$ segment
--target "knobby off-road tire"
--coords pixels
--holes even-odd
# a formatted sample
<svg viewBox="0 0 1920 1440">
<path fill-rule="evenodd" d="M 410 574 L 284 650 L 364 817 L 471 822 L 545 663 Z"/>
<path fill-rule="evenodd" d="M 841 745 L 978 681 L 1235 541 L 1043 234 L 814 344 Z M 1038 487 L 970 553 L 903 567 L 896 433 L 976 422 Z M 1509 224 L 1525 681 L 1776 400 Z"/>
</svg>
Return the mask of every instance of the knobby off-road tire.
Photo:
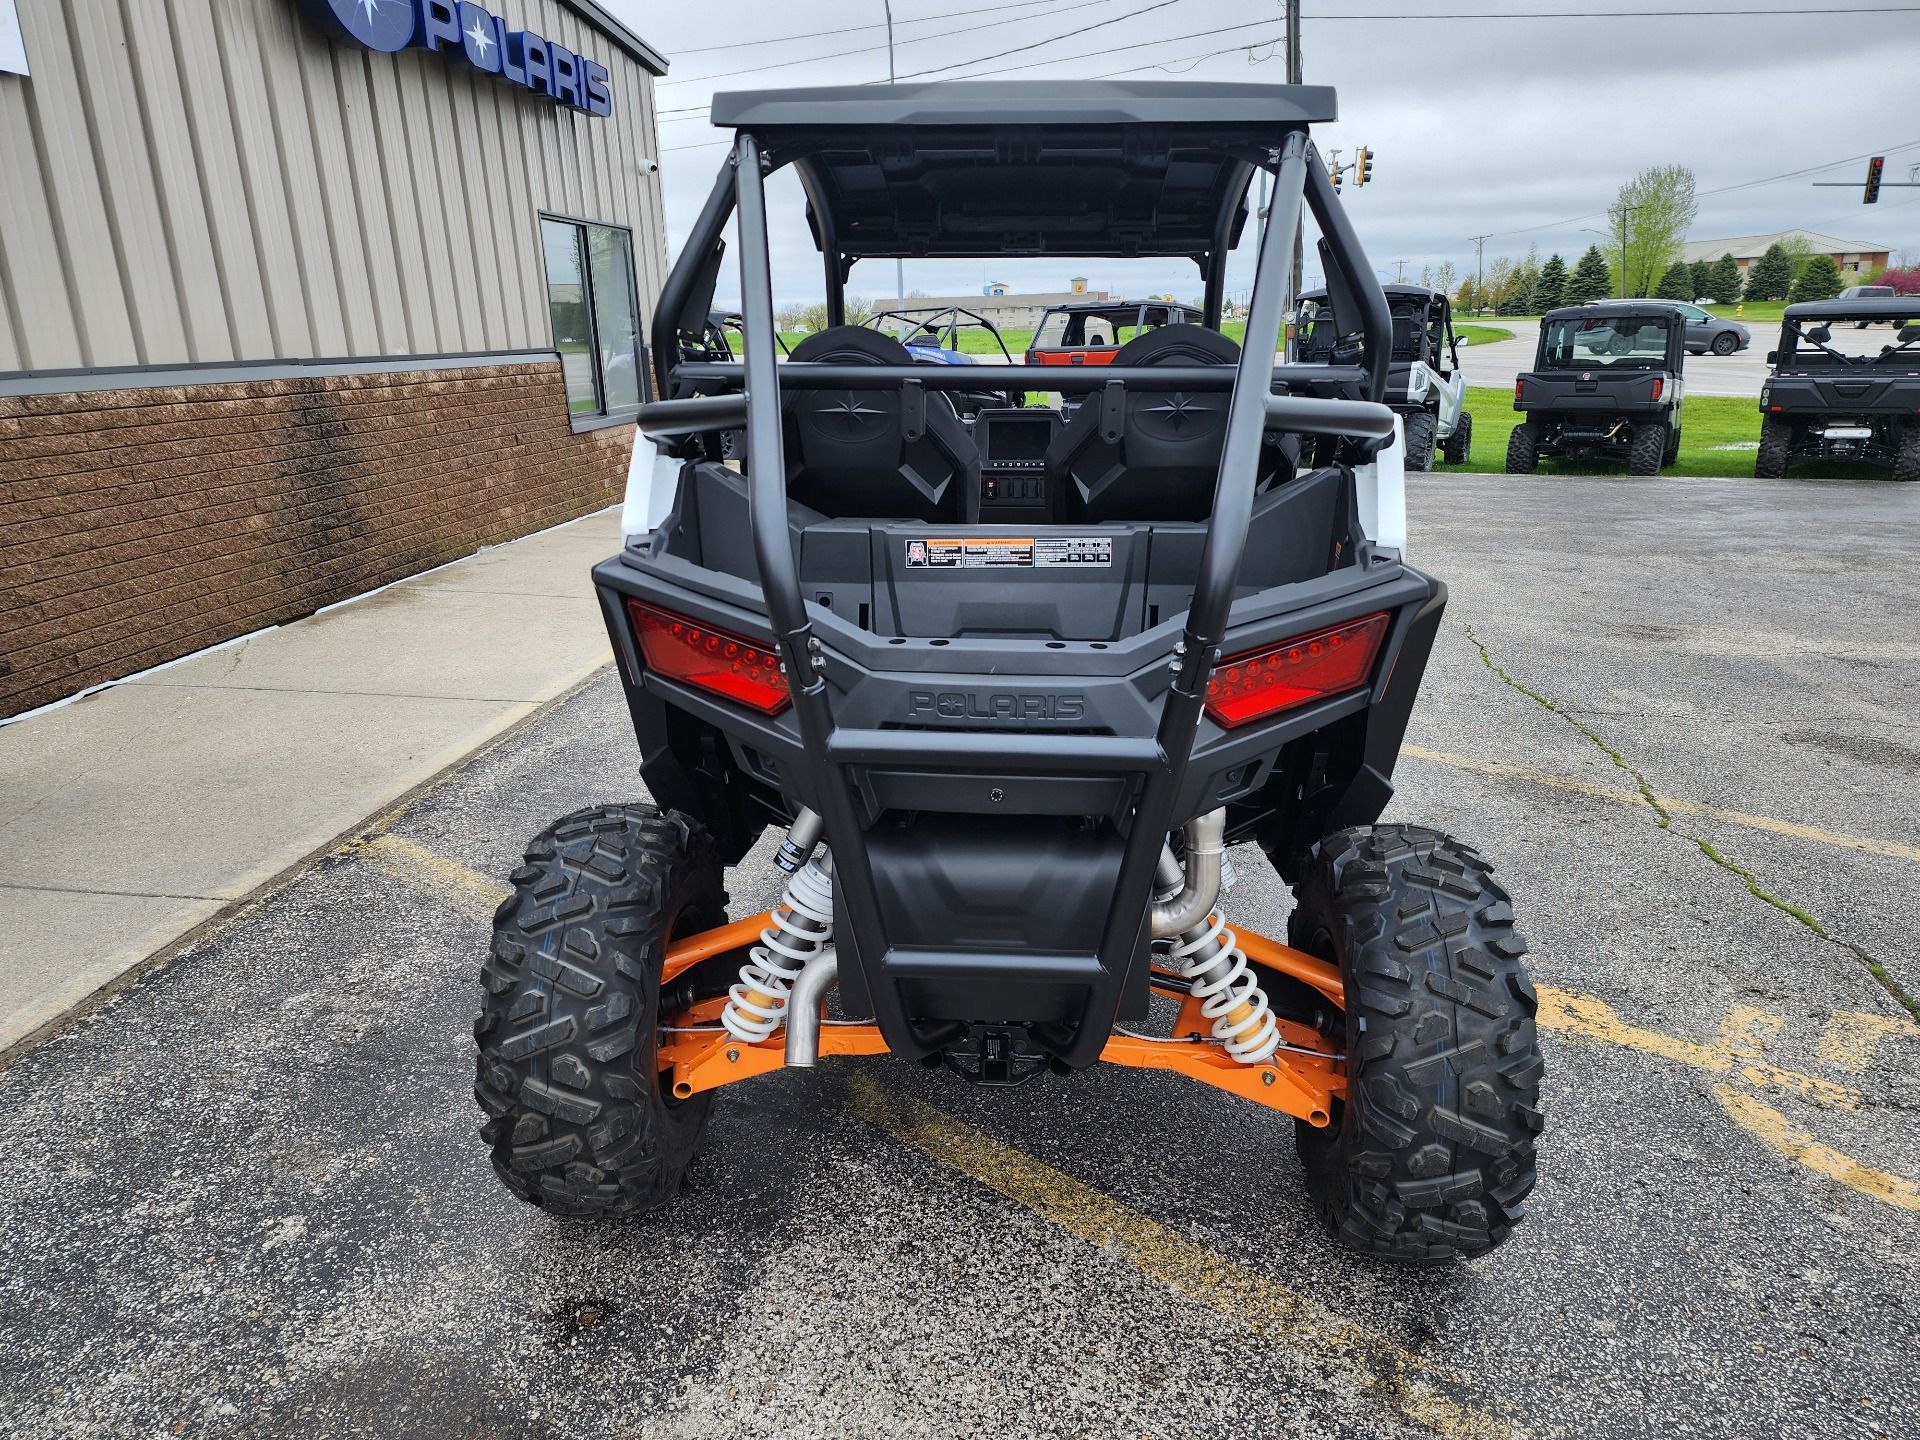
<svg viewBox="0 0 1920 1440">
<path fill-rule="evenodd" d="M 1755 478 L 1783 478 L 1786 472 L 1793 428 L 1790 423 L 1769 417 L 1764 420 L 1755 465 Z"/>
<path fill-rule="evenodd" d="M 1405 418 L 1406 468 L 1410 471 L 1430 472 L 1433 468 L 1438 418 L 1431 412 L 1423 411 Z"/>
<path fill-rule="evenodd" d="M 1894 461 L 1891 478 L 1900 482 L 1920 482 L 1920 424 L 1908 423 Z"/>
<path fill-rule="evenodd" d="M 1538 438 L 1531 424 L 1524 423 L 1515 427 L 1509 437 L 1505 467 L 1508 474 L 1531 474 L 1536 471 L 1538 463 Z"/>
<path fill-rule="evenodd" d="M 1447 463 L 1458 465 L 1467 463 L 1470 457 L 1472 429 L 1472 419 L 1471 414 L 1463 411 L 1458 418 L 1454 429 L 1443 445 L 1443 455 Z"/>
<path fill-rule="evenodd" d="M 1637 476 L 1657 476 L 1665 461 L 1671 429 L 1665 422 L 1649 422 L 1634 426 L 1630 440 L 1628 463 L 1629 472 Z"/>
<path fill-rule="evenodd" d="M 584 809 L 557 821 L 531 843 L 511 880 L 514 892 L 496 911 L 492 946 L 482 969 L 483 1004 L 474 1028 L 478 1049 L 475 1097 L 487 1117 L 481 1131 L 501 1181 L 521 1199 L 557 1214 L 623 1216 L 657 1208 L 677 1194 L 711 1108 L 712 1093 L 677 1102 L 664 1092 L 656 1065 L 659 982 L 668 939 L 724 923 L 726 899 L 711 839 L 692 819 L 634 803 Z"/>
<path fill-rule="evenodd" d="M 1316 1211 L 1328 1233 L 1353 1250 L 1396 1261 L 1430 1265 L 1483 1254 L 1502 1242 L 1523 1216 L 1523 1202 L 1534 1186 L 1542 1067 L 1535 1027 L 1536 997 L 1522 964 L 1526 944 L 1515 931 L 1509 897 L 1476 851 L 1438 831 L 1398 825 L 1349 829 L 1318 842 L 1297 893 L 1288 933 L 1291 945 L 1340 964 L 1346 989 L 1349 1098 L 1324 1130 L 1299 1121 L 1296 1139 Z"/>
</svg>

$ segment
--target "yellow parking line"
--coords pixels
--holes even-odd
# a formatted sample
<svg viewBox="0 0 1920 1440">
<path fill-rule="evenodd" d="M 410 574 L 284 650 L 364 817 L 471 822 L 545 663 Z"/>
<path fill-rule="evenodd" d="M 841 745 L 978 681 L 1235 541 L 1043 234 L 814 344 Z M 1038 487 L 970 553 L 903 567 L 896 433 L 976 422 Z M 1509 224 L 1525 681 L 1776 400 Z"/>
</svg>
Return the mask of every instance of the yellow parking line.
<svg viewBox="0 0 1920 1440">
<path fill-rule="evenodd" d="M 1673 1061 L 1708 1074 L 1737 1073 L 1754 1086 L 1791 1091 L 1836 1108 L 1854 1109 L 1862 1099 L 1857 1089 L 1772 1064 L 1761 1058 L 1763 1043 L 1753 1038 L 1756 1027 L 1776 1032 L 1783 1026 L 1782 1018 L 1750 1006 L 1736 1006 L 1723 1023 L 1718 1038 L 1707 1045 L 1629 1023 L 1602 999 L 1542 984 L 1537 989 L 1539 1004 L 1536 1022 L 1540 1028 L 1599 1041 Z"/>
<path fill-rule="evenodd" d="M 1920 1184 L 1859 1162 L 1825 1145 L 1758 1098 L 1726 1084 L 1714 1086 L 1714 1096 L 1736 1124 L 1779 1153 L 1809 1169 L 1883 1203 L 1909 1211 L 1920 1211 Z"/>
<path fill-rule="evenodd" d="M 500 904 L 511 892 L 511 887 L 405 837 L 387 831 L 350 842 L 344 849 L 369 861 L 375 867 L 458 900 L 479 899 L 491 907 Z"/>
<path fill-rule="evenodd" d="M 1511 1423 L 1451 1399 L 1425 1378 L 1436 1368 L 1382 1336 L 1338 1315 L 1299 1293 L 1221 1255 L 1062 1172 L 959 1121 L 936 1108 L 883 1087 L 862 1076 L 852 1076 L 848 1088 L 848 1108 L 861 1119 L 1021 1205 L 1044 1220 L 1097 1247 L 1182 1296 L 1212 1309 L 1273 1343 L 1308 1350 L 1328 1369 L 1344 1371 L 1363 1390 L 1387 1400 L 1409 1419 L 1443 1436 L 1472 1440 L 1521 1434 Z"/>
<path fill-rule="evenodd" d="M 1706 806 L 1692 801 L 1660 794 L 1654 797 L 1668 813 L 1700 816 L 1755 830 L 1920 864 L 1920 846 L 1833 831 L 1773 817 Z M 1647 798 L 1636 790 L 1614 787 L 1532 768 L 1410 745 L 1402 745 L 1402 753 L 1414 758 L 1473 772 L 1513 779 L 1633 807 L 1647 806 Z"/>
<path fill-rule="evenodd" d="M 1817 1052 L 1822 1061 L 1855 1074 L 1866 1073 L 1881 1040 L 1892 1035 L 1905 1035 L 1920 1038 L 1920 1024 L 1906 1016 L 1890 1016 L 1870 1012 L 1842 1011 L 1832 1015 L 1822 1033 Z"/>
</svg>

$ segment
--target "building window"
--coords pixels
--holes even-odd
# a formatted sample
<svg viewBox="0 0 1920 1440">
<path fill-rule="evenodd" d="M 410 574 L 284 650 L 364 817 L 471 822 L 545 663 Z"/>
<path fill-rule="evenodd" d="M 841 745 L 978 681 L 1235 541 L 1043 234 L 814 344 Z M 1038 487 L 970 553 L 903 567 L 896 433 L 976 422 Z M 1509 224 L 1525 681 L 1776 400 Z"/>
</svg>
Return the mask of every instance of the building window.
<svg viewBox="0 0 1920 1440">
<path fill-rule="evenodd" d="M 561 360 L 569 411 L 575 417 L 614 415 L 632 410 L 646 398 L 640 359 L 640 321 L 630 232 L 622 228 L 543 216 L 541 223 L 544 259 L 555 347 Z"/>
</svg>

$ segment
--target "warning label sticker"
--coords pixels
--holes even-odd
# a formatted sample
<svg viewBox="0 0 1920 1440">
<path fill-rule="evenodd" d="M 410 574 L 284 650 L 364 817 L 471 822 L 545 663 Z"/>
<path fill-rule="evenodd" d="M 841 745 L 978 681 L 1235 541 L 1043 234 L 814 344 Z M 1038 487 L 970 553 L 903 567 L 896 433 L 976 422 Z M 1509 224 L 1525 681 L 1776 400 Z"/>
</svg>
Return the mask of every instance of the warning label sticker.
<svg viewBox="0 0 1920 1440">
<path fill-rule="evenodd" d="M 1108 567 L 1112 564 L 1113 540 L 1109 537 L 1044 537 L 965 536 L 906 540 L 905 561 L 908 568 L 946 569 L 1062 567 Z"/>
</svg>

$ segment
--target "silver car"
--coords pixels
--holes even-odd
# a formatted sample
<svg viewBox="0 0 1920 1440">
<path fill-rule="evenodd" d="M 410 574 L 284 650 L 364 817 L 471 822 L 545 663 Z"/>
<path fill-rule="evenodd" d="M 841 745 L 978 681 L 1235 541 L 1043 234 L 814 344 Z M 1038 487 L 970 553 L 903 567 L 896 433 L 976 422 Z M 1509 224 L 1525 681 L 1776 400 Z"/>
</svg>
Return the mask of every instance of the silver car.
<svg viewBox="0 0 1920 1440">
<path fill-rule="evenodd" d="M 1669 305 L 1683 315 L 1687 322 L 1685 345 L 1688 353 L 1697 355 L 1710 352 L 1719 356 L 1727 356 L 1748 348 L 1752 334 L 1745 326 L 1712 314 L 1699 306 L 1683 302 L 1666 301 L 1657 303 Z"/>
</svg>

